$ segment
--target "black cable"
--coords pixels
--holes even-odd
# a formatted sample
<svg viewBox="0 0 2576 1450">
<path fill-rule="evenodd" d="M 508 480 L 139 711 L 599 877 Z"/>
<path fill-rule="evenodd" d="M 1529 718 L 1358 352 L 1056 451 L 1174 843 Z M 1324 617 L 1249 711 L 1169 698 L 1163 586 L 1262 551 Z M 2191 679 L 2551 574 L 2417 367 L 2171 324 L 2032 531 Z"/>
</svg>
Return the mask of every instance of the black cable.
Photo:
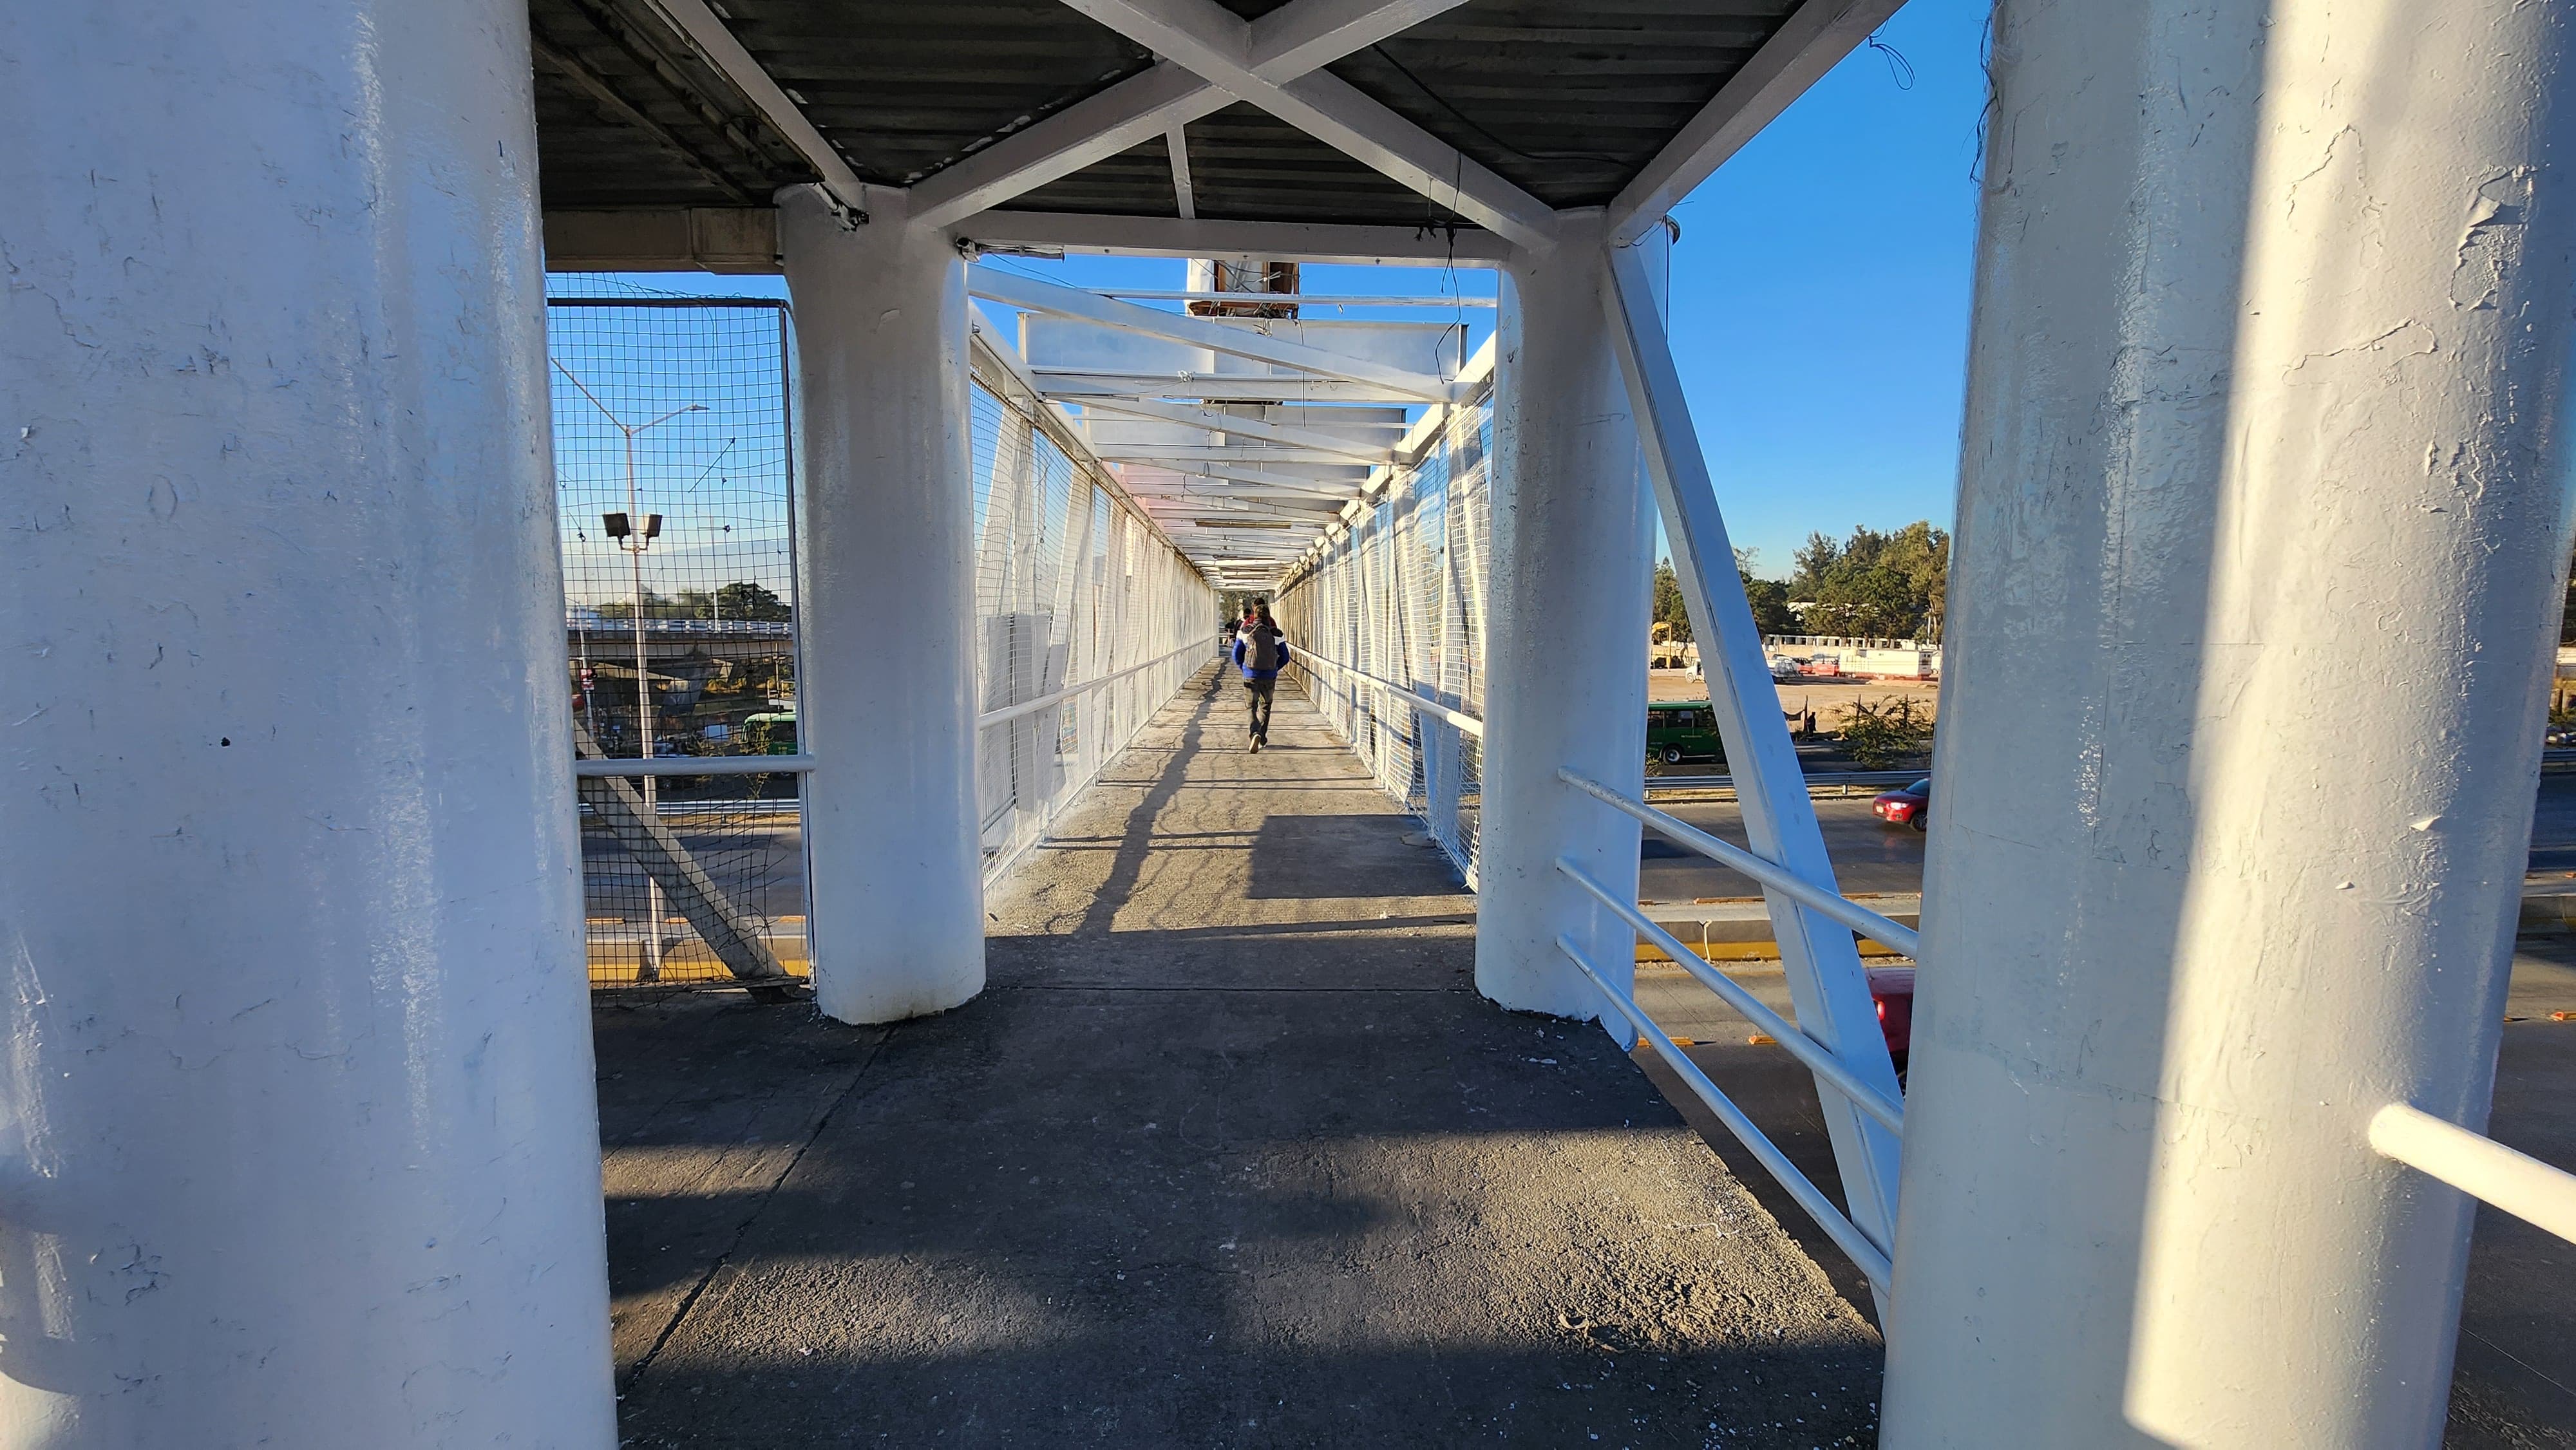
<svg viewBox="0 0 2576 1450">
<path fill-rule="evenodd" d="M 1883 41 L 1876 31 L 1865 38 L 1865 46 L 1882 53 L 1888 63 L 1892 78 L 1900 91 L 1910 91 L 1916 83 L 1916 73 L 1910 62 L 1897 50 Z"/>
<path fill-rule="evenodd" d="M 1625 167 L 1632 164 L 1632 158 L 1594 152 L 1572 151 L 1527 151 L 1506 142 L 1469 117 L 1433 90 L 1380 44 L 1373 44 L 1370 49 L 1406 79 L 1428 99 L 1470 130 L 1493 146 L 1513 156 L 1532 161 L 1559 160 L 1592 160 Z"/>
</svg>

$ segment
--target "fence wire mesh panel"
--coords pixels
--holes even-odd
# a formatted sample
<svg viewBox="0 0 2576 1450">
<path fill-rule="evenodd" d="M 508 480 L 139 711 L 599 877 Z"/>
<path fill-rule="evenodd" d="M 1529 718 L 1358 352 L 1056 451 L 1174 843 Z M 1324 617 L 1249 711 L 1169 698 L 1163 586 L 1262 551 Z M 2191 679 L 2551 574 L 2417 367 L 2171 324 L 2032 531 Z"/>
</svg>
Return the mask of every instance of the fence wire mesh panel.
<svg viewBox="0 0 2576 1450">
<path fill-rule="evenodd" d="M 971 398 L 976 524 L 979 700 L 978 786 L 987 872 L 998 872 L 1042 836 L 1054 817 L 1214 653 L 1215 594 L 1201 575 L 1139 509 L 1060 417 L 1026 386 L 999 352 L 978 333 L 974 344 Z"/>
<path fill-rule="evenodd" d="M 1452 413 L 1419 462 L 1393 479 L 1351 523 L 1294 570 L 1278 595 L 1275 609 L 1293 647 L 1303 645 L 1327 662 L 1297 676 L 1322 714 L 1367 765 L 1380 787 L 1415 813 L 1472 885 L 1476 878 L 1481 743 L 1476 736 L 1412 704 L 1388 683 L 1481 720 L 1484 712 L 1483 636 L 1489 539 L 1490 397 Z"/>
<path fill-rule="evenodd" d="M 548 304 L 549 368 L 564 583 L 568 701 L 583 758 L 671 760 L 795 755 L 798 664 L 792 498 L 794 481 L 787 309 L 776 301 L 556 296 Z M 596 986 L 723 982 L 806 968 L 799 776 L 787 771 L 583 778 L 579 794 L 589 981 Z"/>
</svg>

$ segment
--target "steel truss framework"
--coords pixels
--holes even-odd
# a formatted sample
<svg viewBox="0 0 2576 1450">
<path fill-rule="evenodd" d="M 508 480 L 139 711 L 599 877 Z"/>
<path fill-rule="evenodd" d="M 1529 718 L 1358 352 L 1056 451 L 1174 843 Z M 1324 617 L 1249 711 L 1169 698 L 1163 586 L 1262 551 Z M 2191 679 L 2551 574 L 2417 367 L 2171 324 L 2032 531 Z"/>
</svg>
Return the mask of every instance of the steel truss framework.
<svg viewBox="0 0 2576 1450">
<path fill-rule="evenodd" d="M 985 987 L 979 868 L 1008 859 L 1202 648 L 1210 592 L 1292 583 L 1338 721 L 1405 796 L 1485 803 L 1447 839 L 1481 878 L 1478 981 L 1669 1049 L 1628 994 L 1635 828 L 1653 828 L 1762 882 L 1849 1205 L 1797 1194 L 1891 1298 L 1890 1440 L 1975 1444 L 2008 1412 L 2034 1443 L 2427 1443 L 2437 1422 L 2471 1206 L 2439 1182 L 2570 1233 L 2576 1180 L 2480 1137 L 2507 942 L 2569 527 L 2561 417 L 2571 282 L 2564 16 L 2513 0 L 2212 0 L 2186 7 L 2006 5 L 1972 381 L 1959 636 L 1950 689 L 1989 713 L 1946 736 L 1925 934 L 1943 989 L 1899 1103 L 1849 933 L 1915 940 L 1842 900 L 1777 715 L 1711 483 L 1636 253 L 1675 203 L 1896 8 L 1898 0 L 1635 6 L 1747 25 L 1709 100 L 1583 206 L 1553 211 L 1545 166 L 1505 176 L 1327 68 L 1441 22 L 1452 0 L 1293 0 L 1250 22 L 1211 0 L 1065 0 L 1137 68 L 1059 111 L 1041 105 L 885 186 L 755 49 L 763 0 L 584 0 L 583 9 L 667 21 L 693 74 L 652 111 L 578 57 L 475 8 L 273 0 L 229 9 L 204 45 L 82 6 L 16 6 L 8 35 L 46 58 L 0 104 L 33 144 L 0 151 L 14 279 L 0 390 L 24 399 L 11 476 L 34 526 L 0 531 L 0 593 L 36 629 L 12 666 L 10 809 L 48 829 L 0 843 L 22 963 L 86 962 L 0 1004 L 30 1062 L 16 1107 L 70 1172 L 27 1182 L 79 1333 L 25 1336 L 49 1383 L 97 1386 L 76 1439 L 207 1440 L 614 1443 L 595 1132 L 578 984 L 547 966 L 578 947 L 572 781 L 667 774 L 654 759 L 575 767 L 546 558 L 534 65 L 654 144 L 725 135 L 715 189 L 748 215 L 587 213 L 585 261 L 787 269 L 799 298 L 809 470 L 795 607 L 817 636 L 797 680 L 813 860 L 817 1005 L 844 1022 L 888 1022 L 954 1007 Z M 990 447 L 970 450 L 965 257 L 1008 250 L 1507 268 L 1504 345 L 1479 364 L 1436 328 L 1195 317 L 985 276 L 1022 313 L 1025 368 L 997 344 L 981 362 Z M 1753 849 L 1739 859 L 1564 757 L 1641 755 L 1642 680 L 1552 678 L 1645 615 L 1632 428 L 1701 638 Z M 1273 221 L 1206 217 L 1220 168 L 1181 127 L 1222 107 L 1420 209 L 1420 226 L 1310 195 Z M 1478 526 L 1451 486 L 1485 367 L 1498 371 L 1495 457 L 1546 465 L 1488 481 L 1492 580 L 1456 581 Z M 1170 212 L 1006 206 L 1142 149 L 1175 180 Z M 610 792 L 655 887 L 712 909 L 715 893 Z M 2379 702 L 2355 791 L 2316 764 L 2354 740 L 2314 702 L 2367 692 Z M 12 1424 L 79 1414 L 51 1387 L 3 1376 Z M 290 700 L 257 736 L 209 735 L 244 700 Z M 1910 1200 L 1897 1235 L 1896 1133 L 1911 1113 Z M 642 737 L 656 673 L 646 630 L 634 667 Z M 2015 681 L 2062 698 L 2001 719 Z M 228 933 L 222 973 L 201 969 L 208 922 Z"/>
<path fill-rule="evenodd" d="M 1503 265 L 1558 250 L 1573 228 L 1544 202 L 1322 68 L 1452 10 L 1461 0 L 1297 0 L 1250 22 L 1208 0 L 1064 0 L 1158 58 L 1150 68 L 987 145 L 906 188 L 867 185 L 702 0 L 654 0 L 805 156 L 850 219 L 940 229 L 976 249 L 1119 253 L 1231 260 Z M 1456 377 L 1299 341 L 1200 326 L 1116 300 L 989 279 L 978 291 L 1025 310 L 1187 347 L 1227 365 L 1132 368 L 1039 360 L 1031 375 L 1126 472 L 1137 497 L 1219 589 L 1289 586 L 1281 600 L 1293 627 L 1339 652 L 1318 652 L 1318 698 L 1390 790 L 1415 804 L 1466 870 L 1478 862 L 1469 768 L 1444 769 L 1444 748 L 1473 757 L 1482 724 L 1452 677 L 1474 650 L 1450 658 L 1443 628 L 1473 633 L 1472 600 L 1454 593 L 1419 607 L 1450 568 L 1425 561 L 1424 537 L 1436 527 L 1453 553 L 1467 535 L 1437 461 L 1365 428 L 1320 431 L 1313 403 L 1402 406 L 1442 417 L 1477 397 Z M 1884 1290 L 1897 1206 L 1893 1079 L 1830 866 L 1771 692 L 1713 491 L 1633 246 L 1670 208 L 1895 10 L 1902 0 L 1807 0 L 1581 231 L 1601 239 L 1612 345 L 1693 623 L 1714 656 L 1709 682 L 1808 1048 L 1850 1202 L 1836 1234 Z M 1203 218 L 1186 124 L 1245 102 L 1474 224 L 1473 231 Z M 2373 1150 L 2565 1231 L 2576 1178 L 2513 1156 L 2458 1126 L 2394 1102 L 2370 1121 Z M 1168 155 L 1175 203 L 1170 217 L 1009 210 L 1006 203 L 1148 143 Z M 1572 964 L 1612 999 L 1614 1033 L 1646 1029 L 1616 980 L 1561 938 Z M 1592 780 L 1565 779 L 1662 831 L 1676 826 Z"/>
<path fill-rule="evenodd" d="M 1369 766 L 1380 787 L 1413 810 L 1472 887 L 1476 880 L 1478 798 L 1482 759 L 1484 622 L 1490 562 L 1492 405 L 1489 393 L 1430 420 L 1431 438 L 1418 463 L 1397 475 L 1296 569 L 1276 597 L 1278 618 L 1307 663 L 1301 683 L 1328 721 Z"/>
<path fill-rule="evenodd" d="M 1339 348 L 1224 319 L 1190 317 L 978 267 L 971 290 L 1028 315 L 1160 345 L 1149 367 L 1117 368 L 1102 347 L 1056 355 L 1023 323 L 1024 381 L 1053 402 L 1079 409 L 1085 439 L 1217 589 L 1267 589 L 1298 566 L 1287 607 L 1310 636 L 1341 644 L 1318 696 L 1391 791 L 1422 804 L 1444 846 L 1472 873 L 1471 714 L 1461 709 L 1481 631 L 1481 600 L 1461 589 L 1423 609 L 1428 582 L 1449 586 L 1451 547 L 1435 569 L 1422 557 L 1427 524 L 1451 544 L 1447 475 L 1459 405 L 1481 397 L 1492 357 L 1452 369 L 1387 361 L 1382 350 Z M 1488 230 L 1487 263 L 1559 246 L 1560 218 L 1543 202 L 1321 69 L 1454 6 L 1458 0 L 1300 0 L 1249 23 L 1208 0 L 1066 0 L 1071 7 L 1163 57 L 1160 63 L 903 190 L 866 186 L 702 0 L 655 0 L 816 166 L 825 190 L 855 223 L 953 231 L 967 252 L 994 246 L 1262 259 L 1459 261 L 1457 240 L 1371 228 L 1204 222 L 1191 214 L 1184 123 L 1238 101 L 1250 103 Z M 1742 703 L 1769 679 L 1659 329 L 1642 306 L 1626 247 L 1896 8 L 1897 0 L 1810 0 L 1613 201 L 1596 235 L 1607 237 L 1614 327 L 1658 498 L 1702 638 L 1723 642 L 1726 667 L 1710 679 L 1738 779 L 1759 777 L 1744 799 L 1758 852 L 1827 892 L 1834 877 L 1778 714 Z M 1852 938 L 1775 892 L 1770 901 L 1804 1029 L 1873 1087 L 1895 1085 Z M 1182 216 L 1061 218 L 993 210 L 1014 197 L 1158 137 L 1169 146 Z M 1897 1141 L 1820 1076 L 1854 1223 L 1882 1253 L 1894 1241 Z M 1400 440 L 1403 414 L 1369 417 L 1363 405 L 1430 409 Z M 1280 401 L 1232 395 L 1226 378 L 1245 375 Z M 1308 385 L 1332 389 L 1333 408 L 1316 408 Z M 1034 640 L 999 657 L 1037 659 Z"/>
<path fill-rule="evenodd" d="M 1290 571 L 1279 595 L 1283 622 L 1319 658 L 1309 684 L 1328 719 L 1370 765 L 1382 787 L 1413 809 L 1473 883 L 1477 864 L 1477 787 L 1482 765 L 1482 660 L 1489 519 L 1484 458 L 1490 447 L 1490 409 L 1436 409 L 1424 422 L 1439 443 L 1414 467 L 1377 479 Z M 1613 244 L 1602 255 L 1613 343 L 1695 631 L 1707 650 L 1709 687 L 1755 854 L 1823 895 L 1840 894 L 1786 726 L 1660 320 L 1635 248 Z M 1852 1080 L 1891 1100 L 1899 1091 L 1852 931 L 1776 888 L 1765 891 L 1801 1029 L 1837 1066 L 1816 1074 L 1854 1229 L 1880 1264 L 1893 1250 L 1899 1159 L 1899 1137 L 1843 1088 Z"/>
<path fill-rule="evenodd" d="M 976 513 L 976 615 L 980 690 L 976 776 L 986 874 L 1006 869 L 1211 654 L 1217 598 L 1205 579 L 1038 393 L 1006 350 L 978 331 L 973 355 L 972 426 Z"/>
</svg>

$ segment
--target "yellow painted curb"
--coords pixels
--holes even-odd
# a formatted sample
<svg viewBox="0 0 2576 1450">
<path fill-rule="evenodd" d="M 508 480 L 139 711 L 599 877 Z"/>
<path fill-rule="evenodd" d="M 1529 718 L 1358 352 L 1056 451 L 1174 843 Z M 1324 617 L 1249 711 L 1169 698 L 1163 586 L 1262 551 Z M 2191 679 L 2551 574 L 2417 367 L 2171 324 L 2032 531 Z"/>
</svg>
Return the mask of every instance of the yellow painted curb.
<svg viewBox="0 0 2576 1450">
<path fill-rule="evenodd" d="M 1703 944 L 1696 950 L 1703 959 L 1711 962 L 1765 960 L 1778 960 L 1781 955 L 1776 939 L 1752 941 L 1716 941 Z M 1642 940 L 1637 944 L 1636 959 L 1640 964 L 1670 962 L 1678 966 L 1660 947 Z M 1897 957 L 1901 954 L 1883 944 L 1864 939 L 1858 942 L 1859 954 L 1866 958 Z"/>
</svg>

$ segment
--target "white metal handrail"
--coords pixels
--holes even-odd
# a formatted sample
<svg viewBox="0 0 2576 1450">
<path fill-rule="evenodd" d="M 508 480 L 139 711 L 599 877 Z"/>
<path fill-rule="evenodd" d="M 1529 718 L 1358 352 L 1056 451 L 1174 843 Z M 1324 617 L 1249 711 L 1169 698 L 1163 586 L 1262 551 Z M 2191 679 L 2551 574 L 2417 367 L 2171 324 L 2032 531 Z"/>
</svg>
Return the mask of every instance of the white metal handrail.
<svg viewBox="0 0 2576 1450">
<path fill-rule="evenodd" d="M 1728 866 L 1812 910 L 1906 956 L 1919 956 L 1920 933 L 1791 873 L 1776 864 L 1700 830 L 1668 814 L 1631 799 L 1569 769 L 1560 769 L 1558 778 L 1630 816 L 1673 841 Z"/>
<path fill-rule="evenodd" d="M 1659 1058 L 1676 1073 L 1882 1293 L 1888 1289 L 1892 1275 L 1890 1257 L 1830 1201 L 1746 1115 L 1742 1112 L 1632 999 L 1614 988 L 1570 941 L 1560 935 L 1557 946 L 1655 1050 Z"/>
<path fill-rule="evenodd" d="M 1779 1042 L 1782 1047 L 1887 1128 L 1901 1134 L 1903 1126 L 1903 1107 L 1860 1079 L 1833 1052 L 1767 1006 L 1745 988 L 1719 972 L 1670 932 L 1602 885 L 1568 859 L 1559 858 L 1555 868 L 1628 923 L 1733 1008 Z"/>
<path fill-rule="evenodd" d="M 711 757 L 585 758 L 575 760 L 575 773 L 578 778 L 682 777 L 800 773 L 810 772 L 816 765 L 815 757 L 800 755 L 755 755 Z"/>
<path fill-rule="evenodd" d="M 1442 719 L 1464 732 L 1482 739 L 1485 724 L 1478 718 L 1424 696 L 1404 686 L 1323 656 L 1301 646 L 1291 649 L 1291 664 L 1302 660 L 1319 663 L 1394 693 L 1416 708 Z"/>
<path fill-rule="evenodd" d="M 2379 1153 L 2571 1242 L 2576 1242 L 2576 1176 L 2407 1104 L 2390 1104 L 2373 1116 L 2368 1128 L 2368 1143 Z"/>
<path fill-rule="evenodd" d="M 1194 651 L 1207 651 L 1207 643 L 1203 641 L 1183 646 L 1164 655 L 1034 699 L 979 715 L 976 722 L 978 730 L 1033 714 L 1126 677 L 1163 664 Z"/>
</svg>

